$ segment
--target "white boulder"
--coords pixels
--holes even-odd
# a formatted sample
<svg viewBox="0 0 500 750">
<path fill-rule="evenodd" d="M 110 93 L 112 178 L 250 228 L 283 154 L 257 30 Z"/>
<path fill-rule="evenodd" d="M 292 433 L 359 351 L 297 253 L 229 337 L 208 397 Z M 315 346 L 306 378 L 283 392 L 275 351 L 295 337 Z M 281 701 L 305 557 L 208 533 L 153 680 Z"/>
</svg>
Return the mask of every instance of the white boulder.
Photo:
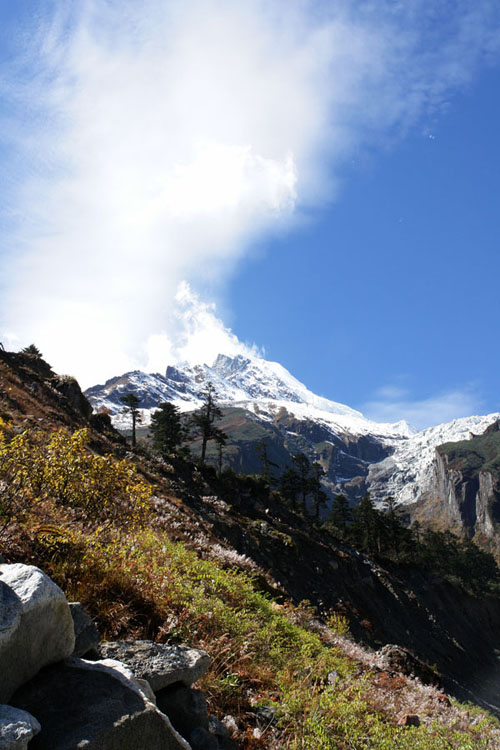
<svg viewBox="0 0 500 750">
<path fill-rule="evenodd" d="M 62 591 L 51 579 L 35 566 L 20 564 L 1 564 L 0 572 L 0 702 L 7 703 L 17 688 L 35 675 L 43 666 L 62 660 L 72 654 L 75 642 L 73 622 L 68 604 Z"/>
</svg>

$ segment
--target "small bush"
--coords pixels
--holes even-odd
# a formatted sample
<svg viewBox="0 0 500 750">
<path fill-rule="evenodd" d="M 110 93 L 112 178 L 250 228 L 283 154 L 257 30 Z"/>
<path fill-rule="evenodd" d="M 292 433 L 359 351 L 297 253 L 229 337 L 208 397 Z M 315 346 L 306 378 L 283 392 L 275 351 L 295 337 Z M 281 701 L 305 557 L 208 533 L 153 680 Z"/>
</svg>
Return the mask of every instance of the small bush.
<svg viewBox="0 0 500 750">
<path fill-rule="evenodd" d="M 118 461 L 110 456 L 95 455 L 87 447 L 89 432 L 86 428 L 69 435 L 62 429 L 54 433 L 47 439 L 40 431 L 28 430 L 9 439 L 5 430 L 0 428 L 0 536 L 13 521 L 22 522 L 35 506 L 43 501 L 51 501 L 57 505 L 68 507 L 81 514 L 90 526 L 104 523 L 134 523 L 145 519 L 148 511 L 146 501 L 151 495 L 151 487 L 137 477 L 135 466 L 124 460 Z"/>
</svg>

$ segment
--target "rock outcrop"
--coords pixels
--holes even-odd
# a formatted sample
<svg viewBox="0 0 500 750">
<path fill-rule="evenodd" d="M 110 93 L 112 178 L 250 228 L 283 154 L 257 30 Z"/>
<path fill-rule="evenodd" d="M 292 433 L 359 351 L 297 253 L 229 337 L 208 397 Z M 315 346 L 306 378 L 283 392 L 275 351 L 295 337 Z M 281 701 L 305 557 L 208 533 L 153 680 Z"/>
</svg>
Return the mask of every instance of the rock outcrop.
<svg viewBox="0 0 500 750">
<path fill-rule="evenodd" d="M 75 637 L 75 643 L 73 655 L 81 658 L 90 652 L 96 651 L 101 639 L 97 628 L 83 607 L 79 602 L 70 602 L 69 607 L 73 621 Z"/>
<path fill-rule="evenodd" d="M 181 683 L 189 687 L 206 673 L 211 659 L 206 652 L 184 646 L 159 644 L 149 641 L 129 641 L 107 642 L 98 647 L 101 658 L 115 659 L 124 663 L 130 668 L 136 677 L 147 680 L 155 693 L 175 683 Z"/>
<path fill-rule="evenodd" d="M 120 663 L 110 660 L 91 662 L 75 658 L 42 669 L 38 675 L 17 691 L 12 700 L 15 707 L 20 708 L 37 717 L 41 726 L 41 731 L 30 745 L 30 750 L 73 750 L 77 747 L 84 747 L 88 750 L 137 750 L 142 747 L 151 750 L 189 750 L 189 745 L 173 728 L 169 720 L 153 703 L 137 683 L 130 671 Z"/>
<path fill-rule="evenodd" d="M 63 395 L 67 400 L 70 407 L 84 419 L 89 420 L 92 413 L 92 407 L 82 392 L 78 383 L 75 378 L 68 376 L 55 376 L 52 381 L 53 387 Z"/>
<path fill-rule="evenodd" d="M 0 702 L 7 702 L 16 689 L 32 677 L 44 666 L 61 660 L 71 655 L 75 644 L 73 622 L 68 604 L 62 591 L 52 580 L 36 567 L 19 564 L 0 566 Z"/>
<path fill-rule="evenodd" d="M 489 426 L 482 435 L 473 435 L 470 440 L 440 445 L 435 450 L 432 479 L 429 489 L 423 493 L 414 508 L 410 508 L 412 516 L 418 520 L 449 529 L 458 534 L 477 539 L 481 542 L 495 546 L 499 543 L 495 541 L 500 525 L 500 421 L 496 421 Z"/>
<path fill-rule="evenodd" d="M 422 498 L 422 502 L 428 502 L 434 498 L 439 499 L 441 507 L 440 519 L 447 527 L 459 534 L 465 533 L 468 537 L 472 538 L 478 533 L 489 539 L 495 535 L 497 518 L 500 512 L 500 486 L 497 478 L 490 471 L 481 471 L 472 474 L 454 467 L 448 455 L 442 454 L 437 449 L 434 465 L 434 485 L 432 491 Z"/>
<path fill-rule="evenodd" d="M 237 746 L 231 739 L 216 732 L 217 720 L 210 720 L 204 694 L 190 686 L 207 672 L 210 660 L 207 653 L 186 646 L 158 644 L 148 641 L 130 641 L 99 644 L 99 633 L 79 602 L 68 604 L 60 588 L 35 566 L 2 564 L 0 568 L 0 699 L 11 704 L 0 706 L 0 750 L 26 750 L 29 742 L 29 750 L 73 750 L 78 746 L 90 750 L 202 750 L 234 750 Z M 87 653 L 92 661 L 77 657 Z"/>
<path fill-rule="evenodd" d="M 393 644 L 388 644 L 377 652 L 383 659 L 389 670 L 418 678 L 423 684 L 439 685 L 439 677 L 435 670 L 418 658 L 408 650 Z"/>
</svg>

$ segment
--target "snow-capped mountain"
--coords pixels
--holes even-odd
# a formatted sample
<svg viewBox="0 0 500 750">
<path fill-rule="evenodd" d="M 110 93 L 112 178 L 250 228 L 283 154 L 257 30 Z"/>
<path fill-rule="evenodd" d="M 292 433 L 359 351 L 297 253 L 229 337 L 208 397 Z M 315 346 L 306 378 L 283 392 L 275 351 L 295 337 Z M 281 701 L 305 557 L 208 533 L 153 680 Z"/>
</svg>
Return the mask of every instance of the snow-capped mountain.
<svg viewBox="0 0 500 750">
<path fill-rule="evenodd" d="M 229 356 L 220 353 L 212 365 L 191 365 L 185 362 L 167 367 L 165 375 L 144 373 L 140 371 L 133 371 L 109 380 L 103 385 L 94 386 L 86 391 L 86 395 L 96 410 L 108 410 L 117 426 L 125 425 L 126 421 L 122 413 L 121 396 L 133 390 L 141 400 L 142 413 L 146 423 L 160 401 L 172 401 L 183 411 L 192 411 L 201 405 L 200 393 L 207 382 L 212 382 L 218 395 L 218 401 L 222 406 L 241 407 L 259 414 L 262 419 L 272 419 L 278 410 L 283 408 L 297 417 L 322 422 L 339 431 L 357 435 L 370 434 L 387 437 L 407 437 L 415 432 L 405 421 L 387 424 L 374 422 L 366 418 L 359 412 L 347 406 L 316 395 L 296 379 L 281 365 L 257 357 Z"/>
<path fill-rule="evenodd" d="M 172 401 L 184 412 L 194 410 L 201 405 L 200 393 L 208 381 L 212 382 L 218 395 L 218 402 L 226 411 L 224 430 L 228 433 L 233 449 L 227 460 L 239 471 L 258 471 L 255 456 L 255 441 L 264 439 L 268 442 L 273 459 L 282 467 L 295 452 L 303 451 L 313 460 L 321 462 L 326 472 L 325 487 L 331 495 L 342 491 L 354 500 L 368 489 L 377 502 L 391 495 L 401 503 L 412 503 L 428 490 L 432 483 L 435 448 L 442 443 L 467 439 L 472 433 L 479 434 L 500 415 L 472 416 L 417 432 L 404 421 L 390 424 L 373 422 L 352 408 L 316 395 L 280 365 L 255 356 L 229 356 L 220 353 L 213 364 L 193 365 L 185 362 L 167 367 L 165 375 L 133 371 L 88 389 L 86 395 L 96 411 L 107 409 L 117 427 L 126 428 L 128 424 L 120 398 L 132 390 L 141 400 L 143 423 L 148 424 L 151 414 L 161 401 Z"/>
<path fill-rule="evenodd" d="M 433 465 L 436 447 L 447 443 L 468 440 L 475 435 L 482 434 L 488 426 L 500 418 L 499 412 L 483 416 L 472 416 L 458 419 L 422 430 L 397 444 L 392 455 L 370 466 L 367 480 L 372 496 L 376 499 L 391 496 L 397 498 L 400 503 L 406 504 L 415 502 L 418 498 L 431 489 L 433 484 Z"/>
</svg>

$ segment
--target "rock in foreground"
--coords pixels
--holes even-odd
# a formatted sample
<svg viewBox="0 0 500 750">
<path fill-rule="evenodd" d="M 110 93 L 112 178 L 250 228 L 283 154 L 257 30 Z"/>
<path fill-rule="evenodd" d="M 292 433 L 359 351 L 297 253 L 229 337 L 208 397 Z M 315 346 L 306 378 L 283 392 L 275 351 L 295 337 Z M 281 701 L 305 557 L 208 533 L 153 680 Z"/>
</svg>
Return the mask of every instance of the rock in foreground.
<svg viewBox="0 0 500 750">
<path fill-rule="evenodd" d="M 210 658 L 206 652 L 185 646 L 158 644 L 151 641 L 121 641 L 103 643 L 98 649 L 102 658 L 115 659 L 127 665 L 132 671 L 136 678 L 146 679 L 155 693 L 164 688 L 175 683 L 180 682 L 188 687 L 202 677 L 208 669 Z"/>
<path fill-rule="evenodd" d="M 28 743 L 36 734 L 40 732 L 40 725 L 38 721 L 28 713 L 20 709 L 5 705 L 0 705 L 0 750 L 27 750 Z"/>
<path fill-rule="evenodd" d="M 90 750 L 189 750 L 189 745 L 173 728 L 167 717 L 159 711 L 137 684 L 132 674 L 122 664 L 108 660 L 100 662 L 90 662 L 72 657 L 59 664 L 47 667 L 15 694 L 11 702 L 16 706 L 36 716 L 42 727 L 40 734 L 31 741 L 29 750 L 75 750 L 78 746 Z"/>
<path fill-rule="evenodd" d="M 39 569 L 34 566 L 19 564 L 7 565 L 0 565 L 0 703 L 7 703 L 15 690 L 32 677 L 43 667 L 70 656 L 73 652 L 75 640 L 73 622 L 65 596 L 59 587 Z"/>
<path fill-rule="evenodd" d="M 97 649 L 100 642 L 100 635 L 94 623 L 85 610 L 81 603 L 77 602 L 70 602 L 69 607 L 73 620 L 75 635 L 75 646 L 73 656 L 79 657 L 83 657 L 90 651 Z"/>
</svg>

